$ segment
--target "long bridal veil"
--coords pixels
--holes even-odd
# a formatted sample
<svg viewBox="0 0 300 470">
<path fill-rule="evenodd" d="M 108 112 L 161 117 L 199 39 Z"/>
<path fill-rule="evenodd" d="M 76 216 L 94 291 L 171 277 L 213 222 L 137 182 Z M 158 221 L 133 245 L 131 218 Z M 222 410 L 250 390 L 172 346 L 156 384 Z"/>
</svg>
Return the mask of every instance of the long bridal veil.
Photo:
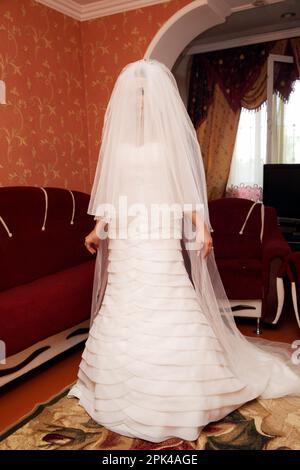
<svg viewBox="0 0 300 470">
<path fill-rule="evenodd" d="M 206 188 L 206 182 L 201 152 L 195 130 L 180 96 L 176 81 L 170 70 L 157 60 L 143 59 L 127 64 L 122 70 L 115 83 L 105 114 L 99 158 L 88 209 L 88 213 L 116 228 L 125 227 L 125 222 L 136 214 L 138 208 L 143 215 L 142 221 L 148 220 L 153 207 L 169 208 L 174 216 L 182 219 L 182 240 L 187 253 L 191 279 L 195 289 L 200 308 L 216 333 L 228 362 L 235 374 L 253 390 L 253 397 L 260 395 L 266 398 L 273 398 L 286 395 L 300 395 L 300 367 L 297 352 L 288 344 L 243 336 L 238 329 L 217 267 L 213 249 L 206 259 L 196 253 L 204 231 L 196 232 L 190 217 L 195 210 L 203 221 L 211 231 Z M 99 234 L 101 240 L 96 259 L 92 300 L 91 323 L 99 311 L 106 286 L 108 254 L 108 238 L 104 229 Z M 134 184 L 137 177 L 143 182 L 143 186 Z M 150 146 L 152 151 L 143 153 L 143 149 Z M 166 218 L 167 211 L 162 210 L 161 215 Z"/>
</svg>

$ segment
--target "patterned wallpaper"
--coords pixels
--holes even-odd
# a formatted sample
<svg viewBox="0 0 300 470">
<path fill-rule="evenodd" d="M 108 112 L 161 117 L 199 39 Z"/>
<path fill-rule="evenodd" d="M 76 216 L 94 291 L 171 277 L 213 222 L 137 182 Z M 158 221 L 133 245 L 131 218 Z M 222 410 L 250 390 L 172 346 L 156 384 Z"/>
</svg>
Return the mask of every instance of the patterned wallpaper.
<svg viewBox="0 0 300 470">
<path fill-rule="evenodd" d="M 88 191 L 90 183 L 86 111 L 83 78 L 81 35 L 80 23 L 32 0 L 1 0 L 0 8 L 0 78 L 6 82 L 8 104 L 0 107 L 0 185 L 43 185 L 63 187 Z"/>
<path fill-rule="evenodd" d="M 127 63 L 141 58 L 153 36 L 168 18 L 191 0 L 177 0 L 84 22 L 79 22 L 32 0 L 0 0 L 0 78 L 6 82 L 7 92 L 7 105 L 0 105 L 0 186 L 23 185 L 56 186 L 90 192 L 99 152 L 104 112 L 115 81 L 123 66 Z"/>
</svg>

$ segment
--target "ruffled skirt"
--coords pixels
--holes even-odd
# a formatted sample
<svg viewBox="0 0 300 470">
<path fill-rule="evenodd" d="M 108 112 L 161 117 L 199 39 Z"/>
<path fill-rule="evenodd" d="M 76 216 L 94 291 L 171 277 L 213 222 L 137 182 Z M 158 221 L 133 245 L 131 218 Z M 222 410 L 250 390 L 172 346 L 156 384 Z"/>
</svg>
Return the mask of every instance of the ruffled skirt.
<svg viewBox="0 0 300 470">
<path fill-rule="evenodd" d="M 199 305 L 196 294 L 185 267 L 179 239 L 137 240 L 109 239 L 108 280 L 101 308 L 93 323 L 82 355 L 77 382 L 67 395 L 77 397 L 79 402 L 96 422 L 110 430 L 129 437 L 135 437 L 154 442 L 160 442 L 172 437 L 188 440 L 197 439 L 203 427 L 213 421 L 219 420 L 244 403 L 255 397 L 255 392 L 234 376 L 227 363 L 220 344 Z"/>
</svg>

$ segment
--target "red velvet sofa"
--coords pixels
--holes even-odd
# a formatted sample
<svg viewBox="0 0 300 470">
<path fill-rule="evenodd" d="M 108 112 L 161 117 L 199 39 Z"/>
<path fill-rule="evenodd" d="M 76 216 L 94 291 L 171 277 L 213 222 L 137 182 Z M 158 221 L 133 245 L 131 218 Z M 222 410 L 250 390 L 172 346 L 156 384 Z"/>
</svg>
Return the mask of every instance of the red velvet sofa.
<svg viewBox="0 0 300 470">
<path fill-rule="evenodd" d="M 0 187 L 0 356 L 0 386 L 10 381 L 87 338 L 88 333 L 95 257 L 87 251 L 84 245 L 84 238 L 94 226 L 94 218 L 87 214 L 89 195 L 81 192 L 51 187 Z"/>
<path fill-rule="evenodd" d="M 291 249 L 279 229 L 276 210 L 272 207 L 266 206 L 260 203 L 254 203 L 250 199 L 228 197 L 209 201 L 209 208 L 211 224 L 213 229 L 212 236 L 216 261 L 226 293 L 236 316 L 253 317 L 257 319 L 257 333 L 259 333 L 260 319 L 267 323 L 277 323 L 281 315 L 284 301 L 284 278 L 286 277 L 285 262 L 291 253 Z"/>
<path fill-rule="evenodd" d="M 285 267 L 290 282 L 291 296 L 294 309 L 295 316 L 300 329 L 300 251 L 294 251 L 296 252 L 291 252 L 289 256 L 286 260 Z"/>
</svg>

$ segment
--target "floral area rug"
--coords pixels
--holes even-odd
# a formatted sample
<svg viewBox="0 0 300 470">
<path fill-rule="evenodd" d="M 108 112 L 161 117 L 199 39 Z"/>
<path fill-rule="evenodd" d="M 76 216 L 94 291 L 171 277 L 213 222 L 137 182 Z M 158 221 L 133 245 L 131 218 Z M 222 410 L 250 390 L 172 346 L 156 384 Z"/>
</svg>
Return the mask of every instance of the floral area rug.
<svg viewBox="0 0 300 470">
<path fill-rule="evenodd" d="M 196 441 L 186 441 L 176 438 L 167 440 L 161 443 L 152 443 L 144 440 L 128 438 L 110 431 L 94 422 L 79 404 L 76 398 L 66 398 L 70 386 L 46 403 L 40 404 L 30 413 L 0 436 L 0 450 L 114 450 L 148 450 L 163 449 L 188 450 L 300 450 L 300 397 L 287 397 L 269 400 L 254 400 L 244 405 L 230 414 L 226 418 L 206 426 Z"/>
</svg>

